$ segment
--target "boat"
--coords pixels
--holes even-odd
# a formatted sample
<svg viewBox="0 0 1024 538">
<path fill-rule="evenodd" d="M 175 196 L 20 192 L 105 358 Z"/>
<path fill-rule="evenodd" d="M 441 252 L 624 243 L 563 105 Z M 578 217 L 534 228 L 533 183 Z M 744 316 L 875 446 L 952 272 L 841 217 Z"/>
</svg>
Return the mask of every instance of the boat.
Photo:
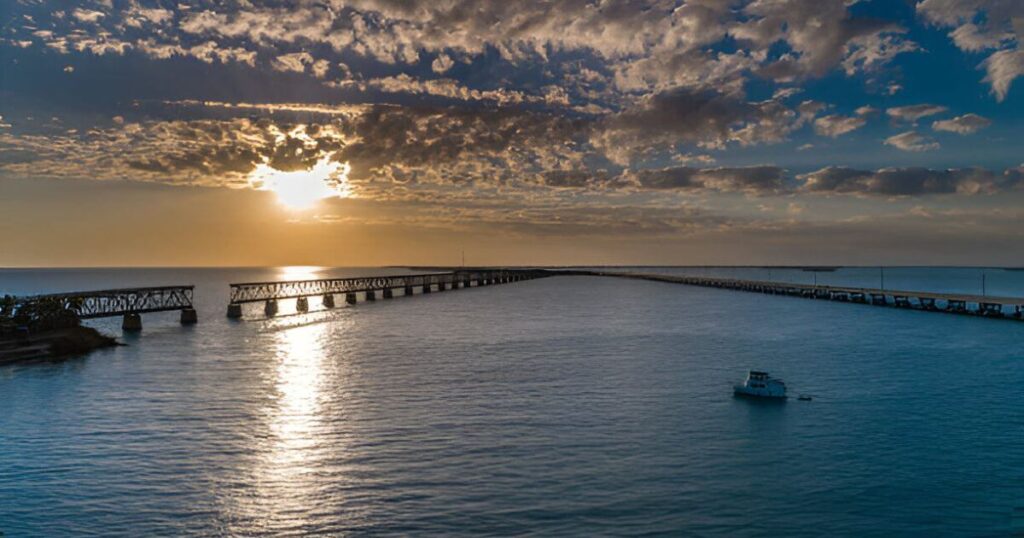
<svg viewBox="0 0 1024 538">
<path fill-rule="evenodd" d="M 767 372 L 750 370 L 747 377 L 742 384 L 738 384 L 734 386 L 734 394 L 738 396 L 759 398 L 780 399 L 786 399 L 786 388 L 785 384 L 782 380 L 772 378 Z"/>
</svg>

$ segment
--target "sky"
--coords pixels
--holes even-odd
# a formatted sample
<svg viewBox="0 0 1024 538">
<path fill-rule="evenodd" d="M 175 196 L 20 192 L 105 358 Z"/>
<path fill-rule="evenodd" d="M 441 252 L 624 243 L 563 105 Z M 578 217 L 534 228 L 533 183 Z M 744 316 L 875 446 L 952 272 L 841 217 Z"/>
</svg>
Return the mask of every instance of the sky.
<svg viewBox="0 0 1024 538">
<path fill-rule="evenodd" d="M 1024 44 L 1024 2 L 1017 0 L 432 0 L 323 0 L 304 2 L 7 1 L 0 6 L 0 266 L 402 265 L 478 265 L 683 264 L 1024 265 Z"/>
</svg>

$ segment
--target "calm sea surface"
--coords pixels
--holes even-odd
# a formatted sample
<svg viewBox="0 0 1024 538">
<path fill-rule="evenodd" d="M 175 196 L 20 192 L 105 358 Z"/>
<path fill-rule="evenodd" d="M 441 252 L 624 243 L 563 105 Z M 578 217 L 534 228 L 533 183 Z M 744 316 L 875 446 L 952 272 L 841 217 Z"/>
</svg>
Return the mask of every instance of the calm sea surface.
<svg viewBox="0 0 1024 538">
<path fill-rule="evenodd" d="M 1005 536 L 1023 528 L 1024 482 L 1024 323 L 944 315 L 612 278 L 562 277 L 391 300 L 295 316 L 293 301 L 282 302 L 282 315 L 268 321 L 255 304 L 241 323 L 224 319 L 229 282 L 381 273 L 382 269 L 288 269 L 2 270 L 0 294 L 194 282 L 200 325 L 181 328 L 176 313 L 144 315 L 142 335 L 121 337 L 119 318 L 90 323 L 129 344 L 62 363 L 0 367 L 0 530 L 5 536 L 436 535 Z M 980 293 L 982 269 L 885 269 L 885 287 Z M 765 368 L 814 401 L 767 405 L 732 398 L 731 385 L 752 368 Z M 1024 295 L 1024 272 L 984 270 L 989 295 Z M 876 268 L 817 273 L 818 283 L 877 286 L 882 276 Z M 768 278 L 767 269 L 648 269 L 644 271 Z M 810 283 L 815 274 L 775 269 L 770 278 Z"/>
</svg>

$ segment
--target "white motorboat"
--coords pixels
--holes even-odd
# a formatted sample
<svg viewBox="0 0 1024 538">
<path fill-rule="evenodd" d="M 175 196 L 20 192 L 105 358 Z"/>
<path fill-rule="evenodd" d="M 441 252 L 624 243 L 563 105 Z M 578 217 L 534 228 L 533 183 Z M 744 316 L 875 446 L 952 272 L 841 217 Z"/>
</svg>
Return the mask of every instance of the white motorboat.
<svg viewBox="0 0 1024 538">
<path fill-rule="evenodd" d="M 773 378 L 766 372 L 751 370 L 743 383 L 734 386 L 734 394 L 738 396 L 762 398 L 781 399 L 786 399 L 786 388 L 785 384 L 782 380 Z"/>
</svg>

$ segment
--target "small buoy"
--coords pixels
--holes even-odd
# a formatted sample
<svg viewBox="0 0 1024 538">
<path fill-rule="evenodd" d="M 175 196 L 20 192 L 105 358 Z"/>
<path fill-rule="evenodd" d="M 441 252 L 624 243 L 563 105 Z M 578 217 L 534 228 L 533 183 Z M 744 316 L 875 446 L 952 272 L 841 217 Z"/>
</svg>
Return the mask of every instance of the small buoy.
<svg viewBox="0 0 1024 538">
<path fill-rule="evenodd" d="M 800 395 L 798 398 L 799 401 L 811 401 L 812 399 L 813 398 L 809 395 Z"/>
</svg>

